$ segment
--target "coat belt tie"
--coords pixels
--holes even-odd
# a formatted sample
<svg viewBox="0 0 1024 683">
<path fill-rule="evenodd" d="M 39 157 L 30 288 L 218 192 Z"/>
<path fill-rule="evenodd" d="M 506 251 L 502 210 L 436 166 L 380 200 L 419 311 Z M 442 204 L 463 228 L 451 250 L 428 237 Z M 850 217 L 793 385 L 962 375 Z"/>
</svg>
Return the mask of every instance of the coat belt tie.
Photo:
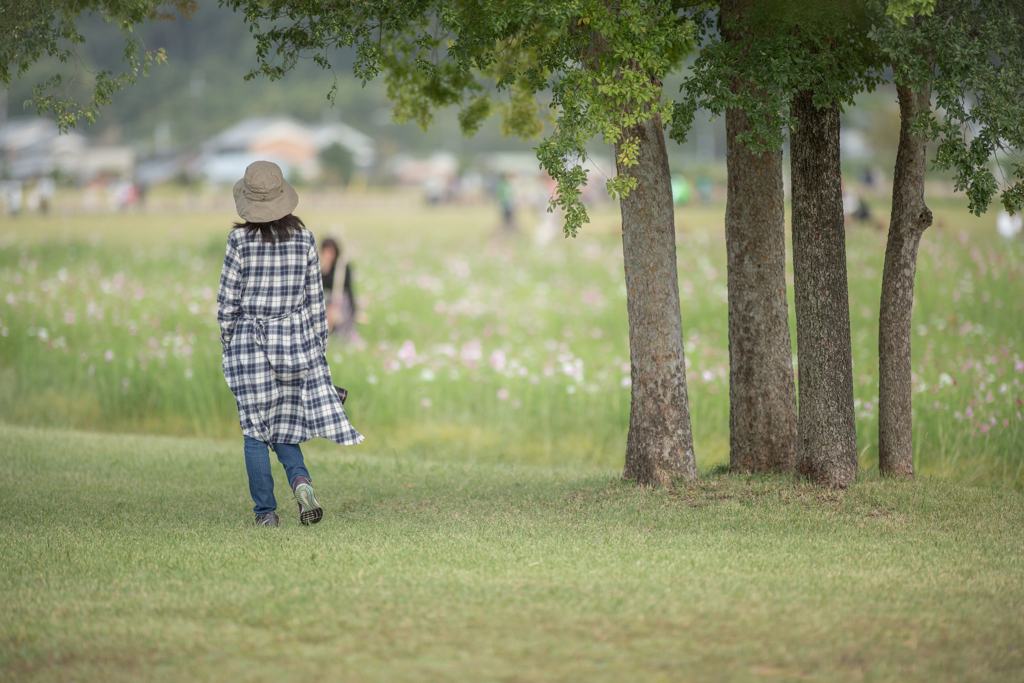
<svg viewBox="0 0 1024 683">
<path fill-rule="evenodd" d="M 253 318 L 254 336 L 257 343 L 261 347 L 265 345 L 266 341 L 266 331 L 264 318 Z"/>
<path fill-rule="evenodd" d="M 302 312 L 304 306 L 300 306 L 288 313 L 278 316 L 268 318 L 253 316 L 243 316 L 242 320 L 252 320 L 254 332 L 254 337 L 257 344 L 262 348 L 266 343 L 266 324 L 272 322 L 283 320 L 289 318 L 298 313 Z"/>
</svg>

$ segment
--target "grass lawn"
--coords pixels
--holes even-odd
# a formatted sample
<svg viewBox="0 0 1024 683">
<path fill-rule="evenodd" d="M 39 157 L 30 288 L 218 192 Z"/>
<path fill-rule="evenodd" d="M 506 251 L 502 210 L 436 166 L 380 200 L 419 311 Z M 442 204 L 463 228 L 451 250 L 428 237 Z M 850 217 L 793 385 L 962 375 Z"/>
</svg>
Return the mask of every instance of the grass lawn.
<svg viewBox="0 0 1024 683">
<path fill-rule="evenodd" d="M 0 514 L 5 522 L 0 537 L 0 681 L 502 681 L 805 680 L 1023 681 L 1024 660 L 1024 496 L 1008 488 L 978 488 L 924 477 L 913 483 L 881 482 L 867 474 L 846 493 L 822 492 L 785 478 L 765 479 L 706 474 L 699 486 L 643 491 L 617 482 L 616 469 L 555 468 L 409 457 L 372 444 L 346 450 L 310 443 L 306 457 L 327 516 L 313 528 L 300 527 L 279 466 L 275 465 L 282 527 L 277 530 L 247 528 L 250 511 L 240 441 L 104 435 L 0 425 Z"/>
</svg>

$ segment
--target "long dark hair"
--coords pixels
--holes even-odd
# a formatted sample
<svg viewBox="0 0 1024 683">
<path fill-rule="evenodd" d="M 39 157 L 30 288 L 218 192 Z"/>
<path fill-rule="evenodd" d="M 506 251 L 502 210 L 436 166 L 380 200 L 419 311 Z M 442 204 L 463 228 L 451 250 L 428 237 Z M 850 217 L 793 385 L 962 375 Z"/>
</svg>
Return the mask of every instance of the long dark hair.
<svg viewBox="0 0 1024 683">
<path fill-rule="evenodd" d="M 234 223 L 234 228 L 245 228 L 248 234 L 260 233 L 263 243 L 274 243 L 291 239 L 299 230 L 305 228 L 303 221 L 291 213 L 279 219 L 271 222 L 257 223 L 247 221 Z"/>
<path fill-rule="evenodd" d="M 320 250 L 321 256 L 326 249 L 333 248 L 336 253 L 328 271 L 323 274 L 323 288 L 328 291 L 333 291 L 333 287 L 335 271 L 338 262 L 341 256 L 341 248 L 338 242 L 331 238 L 325 238 L 320 245 Z"/>
</svg>

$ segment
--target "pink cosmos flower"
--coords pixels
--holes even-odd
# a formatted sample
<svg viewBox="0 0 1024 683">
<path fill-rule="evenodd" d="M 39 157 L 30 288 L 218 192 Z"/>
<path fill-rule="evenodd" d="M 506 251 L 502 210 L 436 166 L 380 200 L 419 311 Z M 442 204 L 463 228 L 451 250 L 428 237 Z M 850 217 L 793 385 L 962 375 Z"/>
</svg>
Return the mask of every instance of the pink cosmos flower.
<svg viewBox="0 0 1024 683">
<path fill-rule="evenodd" d="M 417 355 L 414 343 L 410 340 L 406 340 L 402 345 L 397 354 L 397 358 L 403 362 L 408 368 L 415 364 Z"/>
<path fill-rule="evenodd" d="M 497 391 L 497 398 L 502 401 L 508 400 L 510 394 L 508 390 L 504 388 Z"/>
<path fill-rule="evenodd" d="M 468 362 L 481 360 L 483 354 L 481 342 L 477 339 L 473 339 L 463 344 L 460 350 L 460 358 L 464 361 Z"/>
<path fill-rule="evenodd" d="M 604 304 L 604 298 L 599 290 L 591 288 L 584 291 L 581 297 L 583 303 L 589 306 L 600 306 Z"/>
</svg>

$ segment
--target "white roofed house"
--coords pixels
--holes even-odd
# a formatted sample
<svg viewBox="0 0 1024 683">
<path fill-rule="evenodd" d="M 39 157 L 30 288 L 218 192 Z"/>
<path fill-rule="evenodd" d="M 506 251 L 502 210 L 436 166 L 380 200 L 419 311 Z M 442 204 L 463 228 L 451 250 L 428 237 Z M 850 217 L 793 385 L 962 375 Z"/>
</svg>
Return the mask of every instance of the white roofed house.
<svg viewBox="0 0 1024 683">
<path fill-rule="evenodd" d="M 55 123 L 45 119 L 33 117 L 9 120 L 0 133 L 0 152 L 5 172 L 14 179 L 24 180 L 57 172 L 64 176 L 74 178 L 83 183 L 100 176 L 131 178 L 135 170 L 136 155 L 132 147 L 120 145 L 89 145 L 85 137 L 72 131 L 61 136 Z"/>
<path fill-rule="evenodd" d="M 50 149 L 60 134 L 54 122 L 39 118 L 22 118 L 8 121 L 0 132 L 0 149 L 5 174 L 15 179 L 26 179 L 33 176 L 52 173 L 57 168 Z M 77 139 L 81 139 L 80 135 L 72 133 Z"/>
<path fill-rule="evenodd" d="M 336 143 L 351 151 L 356 168 L 369 168 L 375 161 L 375 145 L 372 139 L 344 124 L 338 123 L 315 126 L 308 126 L 289 117 L 280 116 L 246 119 L 227 129 L 205 143 L 199 164 L 201 173 L 212 182 L 233 183 L 244 174 L 246 166 L 254 161 L 263 159 L 277 163 L 287 176 L 315 179 L 321 175 L 319 155 L 322 150 Z"/>
<path fill-rule="evenodd" d="M 319 153 L 334 143 L 349 151 L 352 156 L 354 167 L 361 171 L 369 171 L 376 162 L 376 143 L 371 137 L 343 123 L 336 122 L 314 126 L 311 130 Z"/>
</svg>

